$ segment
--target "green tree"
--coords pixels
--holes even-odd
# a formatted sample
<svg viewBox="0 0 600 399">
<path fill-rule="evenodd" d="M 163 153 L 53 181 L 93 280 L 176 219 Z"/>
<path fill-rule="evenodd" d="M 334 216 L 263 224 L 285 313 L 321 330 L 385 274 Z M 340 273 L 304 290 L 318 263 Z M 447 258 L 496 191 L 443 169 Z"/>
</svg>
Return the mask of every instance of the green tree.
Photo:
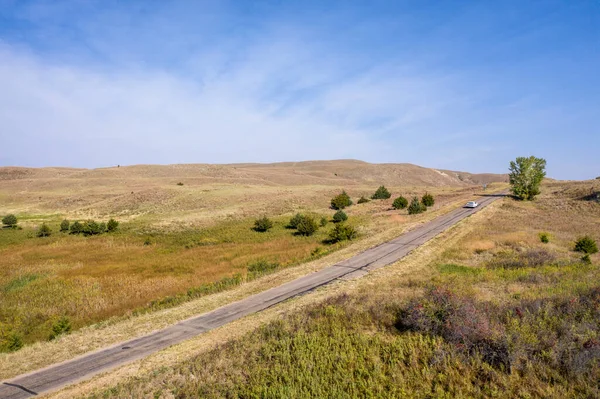
<svg viewBox="0 0 600 399">
<path fill-rule="evenodd" d="M 83 225 L 81 222 L 77 221 L 75 221 L 70 227 L 70 233 L 73 234 L 81 234 L 83 231 Z"/>
<path fill-rule="evenodd" d="M 408 205 L 408 201 L 405 197 L 401 196 L 397 198 L 396 198 L 393 203 L 392 205 L 394 208 L 395 209 L 405 209 Z"/>
<path fill-rule="evenodd" d="M 263 216 L 263 217 L 256 220 L 254 226 L 254 230 L 260 232 L 265 232 L 272 228 L 274 226 L 273 225 L 272 221 L 265 216 Z"/>
<path fill-rule="evenodd" d="M 435 201 L 433 196 L 430 194 L 426 192 L 423 196 L 421 200 L 422 204 L 426 206 L 426 207 L 430 207 L 434 205 Z"/>
<path fill-rule="evenodd" d="M 338 210 L 334 215 L 333 218 L 333 222 L 336 223 L 343 222 L 347 220 L 348 218 L 347 214 L 343 211 L 342 210 Z"/>
<path fill-rule="evenodd" d="M 408 207 L 408 213 L 412 215 L 413 214 L 418 214 L 424 212 L 427 208 L 419 201 L 418 197 L 413 197 L 412 201 Z"/>
<path fill-rule="evenodd" d="M 298 234 L 306 236 L 310 236 L 314 234 L 318 229 L 319 227 L 313 217 L 307 216 L 303 216 L 299 223 L 298 222 L 297 228 Z"/>
<path fill-rule="evenodd" d="M 352 201 L 348 194 L 344 191 L 342 193 L 331 199 L 331 208 L 333 209 L 340 210 L 352 205 Z"/>
<path fill-rule="evenodd" d="M 16 226 L 18 222 L 18 221 L 17 217 L 13 214 L 10 214 L 3 217 L 2 222 L 5 226 L 11 227 L 11 228 Z"/>
<path fill-rule="evenodd" d="M 110 232 L 115 232 L 118 228 L 120 223 L 112 218 L 108 221 L 107 226 L 107 231 Z"/>
<path fill-rule="evenodd" d="M 329 234 L 329 240 L 332 244 L 340 241 L 351 240 L 357 237 L 357 232 L 355 228 L 349 225 L 342 223 L 337 223 L 334 227 Z"/>
<path fill-rule="evenodd" d="M 47 237 L 51 235 L 52 231 L 50 227 L 44 223 L 39 227 L 37 234 L 38 237 Z"/>
<path fill-rule="evenodd" d="M 60 230 L 61 232 L 65 232 L 69 231 L 70 226 L 70 222 L 66 219 L 62 221 L 60 225 Z"/>
<path fill-rule="evenodd" d="M 389 199 L 391 196 L 391 194 L 386 187 L 382 185 L 383 186 L 380 186 L 372 196 L 371 199 Z"/>
<path fill-rule="evenodd" d="M 301 222 L 304 217 L 305 216 L 300 213 L 298 213 L 292 217 L 289 222 L 288 225 L 289 228 L 295 229 L 297 228 L 299 223 Z"/>
<path fill-rule="evenodd" d="M 83 223 L 82 232 L 85 236 L 89 236 L 102 234 L 104 232 L 102 229 L 102 224 L 99 224 L 95 221 L 90 219 Z"/>
<path fill-rule="evenodd" d="M 575 244 L 575 251 L 582 252 L 588 254 L 593 254 L 598 252 L 598 248 L 595 240 L 589 236 L 583 236 L 578 239 Z"/>
<path fill-rule="evenodd" d="M 510 166 L 509 181 L 511 185 L 514 196 L 522 200 L 533 200 L 535 196 L 540 194 L 539 187 L 546 174 L 545 170 L 546 166 L 546 160 L 533 156 L 528 157 L 517 157 L 515 161 L 510 161 Z"/>
</svg>

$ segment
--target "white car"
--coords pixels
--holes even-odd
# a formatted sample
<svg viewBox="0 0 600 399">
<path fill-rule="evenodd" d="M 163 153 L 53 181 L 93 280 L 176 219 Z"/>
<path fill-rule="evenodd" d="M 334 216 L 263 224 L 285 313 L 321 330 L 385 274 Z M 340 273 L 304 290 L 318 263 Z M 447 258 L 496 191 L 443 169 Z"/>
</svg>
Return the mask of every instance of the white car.
<svg viewBox="0 0 600 399">
<path fill-rule="evenodd" d="M 465 208 L 476 208 L 479 204 L 477 202 L 473 201 L 470 201 L 466 203 Z"/>
</svg>

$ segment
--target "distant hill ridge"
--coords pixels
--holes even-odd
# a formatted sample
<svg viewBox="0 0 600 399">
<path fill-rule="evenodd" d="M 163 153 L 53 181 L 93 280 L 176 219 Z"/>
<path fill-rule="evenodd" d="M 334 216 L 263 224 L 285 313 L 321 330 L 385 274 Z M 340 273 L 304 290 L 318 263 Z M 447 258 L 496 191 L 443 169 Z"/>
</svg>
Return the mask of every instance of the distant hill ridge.
<svg viewBox="0 0 600 399">
<path fill-rule="evenodd" d="M 120 180 L 135 179 L 195 179 L 198 183 L 222 181 L 228 183 L 287 185 L 321 184 L 350 185 L 367 183 L 393 185 L 430 186 L 458 186 L 507 181 L 507 175 L 486 173 L 477 174 L 428 168 L 406 163 L 397 163 L 373 164 L 356 160 L 333 160 L 331 161 L 312 161 L 269 163 L 211 164 L 138 165 L 92 169 L 50 167 L 44 168 L 10 167 L 0 167 L 0 180 L 43 179 L 116 179 Z"/>
</svg>

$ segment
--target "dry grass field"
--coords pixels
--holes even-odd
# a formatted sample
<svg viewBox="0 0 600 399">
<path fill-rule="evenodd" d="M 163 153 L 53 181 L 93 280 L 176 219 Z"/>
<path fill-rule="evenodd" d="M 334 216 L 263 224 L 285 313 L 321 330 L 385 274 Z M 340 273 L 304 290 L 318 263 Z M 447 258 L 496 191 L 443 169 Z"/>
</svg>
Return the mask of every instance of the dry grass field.
<svg viewBox="0 0 600 399">
<path fill-rule="evenodd" d="M 89 395 L 89 389 L 96 389 L 91 397 L 324 397 L 516 397 L 591 398 L 600 396 L 600 254 L 591 255 L 589 263 L 582 260 L 582 253 L 573 251 L 576 239 L 584 234 L 600 241 L 600 204 L 589 195 L 600 190 L 597 182 L 547 182 L 542 187 L 542 194 L 533 202 L 519 202 L 507 197 L 450 230 L 395 265 L 377 271 L 359 280 L 343 282 L 283 305 L 284 314 L 273 309 L 255 317 L 271 322 L 256 329 L 243 328 L 246 320 L 173 348 L 125 377 L 112 374 L 64 392 L 68 395 Z M 219 334 L 232 337 L 217 347 L 201 344 Z M 539 233 L 547 233 L 550 241 L 542 243 Z M 231 332 L 238 328 L 246 333 L 233 337 Z"/>
<path fill-rule="evenodd" d="M 237 285 L 247 280 L 248 266 L 261 260 L 283 268 L 320 258 L 349 244 L 324 245 L 331 222 L 310 237 L 295 236 L 285 225 L 297 211 L 331 219 L 333 212 L 328 208 L 331 197 L 345 189 L 356 201 L 361 195 L 370 196 L 380 184 L 386 184 L 394 195 L 420 196 L 427 190 L 436 196 L 436 205 L 425 215 L 408 216 L 406 212 L 391 210 L 392 199 L 351 206 L 347 211 L 351 223 L 359 227 L 360 240 L 417 222 L 468 198 L 482 182 L 502 181 L 504 176 L 467 174 L 421 168 L 413 165 L 373 165 L 355 161 L 335 161 L 261 165 L 186 165 L 117 167 L 97 170 L 0 168 L 0 215 L 16 213 L 22 230 L 0 229 L 0 339 L 5 350 L 16 335 L 26 344 L 49 339 L 53 327 L 61 317 L 67 316 L 73 330 L 105 320 L 113 320 L 176 305 L 193 298 Z M 107 221 L 111 217 L 121 221 L 119 232 L 88 237 L 59 233 L 59 225 L 62 219 Z M 268 233 L 252 231 L 254 219 L 263 215 L 271 217 L 276 225 Z M 35 233 L 42 222 L 48 224 L 54 232 L 50 237 L 38 238 Z"/>
</svg>

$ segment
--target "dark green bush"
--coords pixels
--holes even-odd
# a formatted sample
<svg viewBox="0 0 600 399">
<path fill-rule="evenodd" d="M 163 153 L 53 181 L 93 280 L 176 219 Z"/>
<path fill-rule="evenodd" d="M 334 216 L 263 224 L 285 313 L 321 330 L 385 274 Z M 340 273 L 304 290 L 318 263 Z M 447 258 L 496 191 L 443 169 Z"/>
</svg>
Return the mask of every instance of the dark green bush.
<svg viewBox="0 0 600 399">
<path fill-rule="evenodd" d="M 423 196 L 421 200 L 422 204 L 426 206 L 426 207 L 430 207 L 434 205 L 435 201 L 433 196 L 430 194 L 426 192 Z"/>
<path fill-rule="evenodd" d="M 340 210 L 336 212 L 333 217 L 333 221 L 334 223 L 338 223 L 346 221 L 348 218 L 347 214 L 344 211 Z"/>
<path fill-rule="evenodd" d="M 107 226 L 107 231 L 110 232 L 115 232 L 118 228 L 120 223 L 112 218 L 108 221 Z"/>
<path fill-rule="evenodd" d="M 391 196 L 391 194 L 386 187 L 382 185 L 383 186 L 380 186 L 372 196 L 371 199 L 389 199 Z"/>
<path fill-rule="evenodd" d="M 4 340 L 5 342 L 0 348 L 3 351 L 14 352 L 22 348 L 23 346 L 23 342 L 21 337 L 18 333 L 14 332 L 12 332 L 8 334 Z"/>
<path fill-rule="evenodd" d="M 86 236 L 98 235 L 103 233 L 104 231 L 102 228 L 102 224 L 98 224 L 96 221 L 92 220 L 87 220 L 87 221 L 83 223 L 82 230 L 81 232 Z"/>
<path fill-rule="evenodd" d="M 39 227 L 37 234 L 37 237 L 47 237 L 51 235 L 52 231 L 50 227 L 44 223 Z"/>
<path fill-rule="evenodd" d="M 582 252 L 588 254 L 593 254 L 598 252 L 598 248 L 596 243 L 594 239 L 589 236 L 583 236 L 578 239 L 575 244 L 575 251 Z"/>
<path fill-rule="evenodd" d="M 327 225 L 328 221 L 326 217 L 322 217 L 320 220 L 320 225 L 321 227 L 325 227 Z"/>
<path fill-rule="evenodd" d="M 361 198 L 356 202 L 359 204 L 367 203 L 371 201 L 367 198 L 363 196 L 361 196 Z"/>
<path fill-rule="evenodd" d="M 150 237 L 147 237 L 144 242 L 143 244 L 144 246 L 148 246 L 152 245 L 152 241 Z"/>
<path fill-rule="evenodd" d="M 318 229 L 319 227 L 313 217 L 308 216 L 304 216 L 300 221 L 297 226 L 297 228 L 298 234 L 306 236 L 310 236 L 314 234 Z"/>
<path fill-rule="evenodd" d="M 550 237 L 549 233 L 545 232 L 541 232 L 540 234 L 539 232 L 539 237 L 541 242 L 544 243 L 549 243 L 550 239 Z"/>
<path fill-rule="evenodd" d="M 14 214 L 10 214 L 3 217 L 2 222 L 5 226 L 11 227 L 15 227 L 17 225 L 18 221 L 18 220 Z"/>
<path fill-rule="evenodd" d="M 291 218 L 289 222 L 287 227 L 290 228 L 295 229 L 299 226 L 298 225 L 304 217 L 304 215 L 297 213 L 296 215 Z"/>
<path fill-rule="evenodd" d="M 256 220 L 254 226 L 254 230 L 258 232 L 265 232 L 272 228 L 274 226 L 273 225 L 272 221 L 265 216 L 261 218 Z"/>
<path fill-rule="evenodd" d="M 394 200 L 393 204 L 394 209 L 405 209 L 408 205 L 408 201 L 405 197 L 401 196 Z"/>
<path fill-rule="evenodd" d="M 329 241 L 332 243 L 341 242 L 339 241 L 351 240 L 357 237 L 357 231 L 353 226 L 347 225 L 343 223 L 337 223 L 331 231 L 329 235 Z"/>
<path fill-rule="evenodd" d="M 66 219 L 62 221 L 60 225 L 60 230 L 61 232 L 65 232 L 69 231 L 70 226 L 70 222 Z"/>
<path fill-rule="evenodd" d="M 83 224 L 78 221 L 75 221 L 70 227 L 70 233 L 73 234 L 81 234 L 83 231 Z"/>
<path fill-rule="evenodd" d="M 68 334 L 71 330 L 71 324 L 69 318 L 65 316 L 64 316 L 60 318 L 53 324 L 52 328 L 52 332 L 49 338 L 51 340 L 53 340 L 63 334 Z"/>
<path fill-rule="evenodd" d="M 182 186 L 185 184 L 181 182 L 178 182 L 177 184 L 178 186 Z"/>
<path fill-rule="evenodd" d="M 249 280 L 271 272 L 279 268 L 281 264 L 274 262 L 269 262 L 265 260 L 259 260 L 252 263 L 247 266 L 248 276 Z"/>
<path fill-rule="evenodd" d="M 333 209 L 340 210 L 352 205 L 352 201 L 348 194 L 344 191 L 342 193 L 331 199 L 331 208 Z"/>
<path fill-rule="evenodd" d="M 417 197 L 413 197 L 412 201 L 408 207 L 408 213 L 412 215 L 413 214 L 417 214 L 422 213 L 426 210 L 426 206 L 425 206 L 421 203 Z"/>
</svg>

